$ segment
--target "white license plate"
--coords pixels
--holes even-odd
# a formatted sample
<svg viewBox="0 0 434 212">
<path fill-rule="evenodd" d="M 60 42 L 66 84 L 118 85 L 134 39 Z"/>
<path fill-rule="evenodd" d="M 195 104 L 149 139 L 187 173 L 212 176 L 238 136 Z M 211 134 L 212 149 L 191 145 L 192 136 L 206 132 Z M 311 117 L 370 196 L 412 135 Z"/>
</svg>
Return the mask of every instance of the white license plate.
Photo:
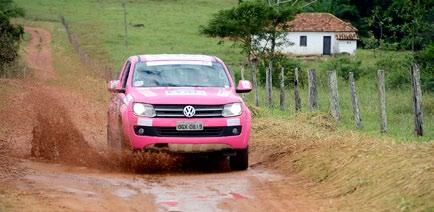
<svg viewBox="0 0 434 212">
<path fill-rule="evenodd" d="M 176 130 L 179 131 L 199 131 L 203 130 L 203 123 L 201 122 L 177 122 L 176 125 Z"/>
</svg>

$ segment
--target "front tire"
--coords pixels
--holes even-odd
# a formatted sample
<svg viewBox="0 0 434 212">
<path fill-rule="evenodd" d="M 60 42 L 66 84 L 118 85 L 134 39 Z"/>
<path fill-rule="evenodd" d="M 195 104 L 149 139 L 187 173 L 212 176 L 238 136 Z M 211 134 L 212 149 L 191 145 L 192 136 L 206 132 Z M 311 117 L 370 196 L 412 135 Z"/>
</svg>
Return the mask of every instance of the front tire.
<svg viewBox="0 0 434 212">
<path fill-rule="evenodd" d="M 248 166 L 248 148 L 245 149 L 237 150 L 235 155 L 230 157 L 230 168 L 233 170 L 247 170 Z"/>
<path fill-rule="evenodd" d="M 111 149 L 119 152 L 126 149 L 126 144 L 125 137 L 122 130 L 122 126 L 120 122 L 119 122 L 117 127 L 118 128 L 114 129 L 110 126 L 110 122 L 107 126 L 107 142 L 109 149 Z"/>
</svg>

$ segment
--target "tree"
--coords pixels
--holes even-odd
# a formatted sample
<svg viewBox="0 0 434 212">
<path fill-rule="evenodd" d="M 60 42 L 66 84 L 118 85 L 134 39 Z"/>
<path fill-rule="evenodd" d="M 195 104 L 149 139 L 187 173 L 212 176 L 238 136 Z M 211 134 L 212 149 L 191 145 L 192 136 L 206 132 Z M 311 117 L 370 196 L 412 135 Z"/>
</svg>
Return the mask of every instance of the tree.
<svg viewBox="0 0 434 212">
<path fill-rule="evenodd" d="M 24 16 L 24 11 L 16 6 L 12 0 L 0 0 L 0 74 L 4 76 L 5 69 L 7 64 L 9 64 L 15 60 L 18 55 L 19 44 L 21 39 L 24 32 L 22 26 L 17 26 L 10 23 L 10 18 L 15 17 Z"/>
<path fill-rule="evenodd" d="M 203 34 L 212 37 L 217 37 L 223 39 L 227 38 L 234 41 L 234 45 L 241 47 L 242 53 L 246 55 L 247 60 L 252 71 L 252 78 L 254 86 L 255 98 L 255 102 L 256 106 L 259 106 L 258 84 L 256 78 L 257 63 L 250 60 L 256 57 L 257 49 L 255 49 L 259 44 L 260 40 L 258 35 L 262 34 L 263 29 L 267 23 L 267 15 L 269 12 L 269 7 L 261 1 L 239 1 L 239 6 L 226 10 L 222 10 L 215 14 L 208 24 L 207 26 L 201 26 L 200 31 Z"/>
<path fill-rule="evenodd" d="M 273 86 L 272 80 L 273 72 L 275 64 L 276 56 L 276 48 L 283 45 L 291 45 L 285 38 L 288 30 L 290 29 L 289 21 L 293 19 L 295 15 L 299 10 L 292 5 L 286 4 L 272 4 L 268 6 L 270 9 L 267 15 L 267 23 L 259 36 L 261 40 L 265 40 L 265 45 L 262 46 L 263 50 L 260 52 L 264 52 L 263 53 L 262 57 L 268 61 L 268 68 L 266 68 L 266 85 L 267 101 L 269 106 L 272 106 L 272 84 Z"/>
<path fill-rule="evenodd" d="M 217 37 L 223 39 L 227 38 L 231 40 L 242 49 L 242 53 L 246 54 L 248 59 L 256 53 L 255 49 L 256 45 L 259 40 L 255 39 L 255 35 L 261 34 L 267 22 L 267 16 L 269 12 L 269 8 L 263 3 L 259 1 L 241 1 L 237 7 L 226 10 L 222 10 L 215 14 L 206 26 L 201 26 L 199 31 L 203 34 L 212 37 Z"/>
<path fill-rule="evenodd" d="M 213 16 L 207 26 L 201 26 L 201 33 L 211 37 L 228 38 L 241 47 L 242 51 L 247 57 L 249 62 L 252 57 L 259 57 L 268 62 L 268 68 L 266 72 L 266 86 L 269 106 L 272 104 L 272 77 L 276 47 L 285 44 L 284 36 L 289 27 L 288 23 L 295 15 L 297 10 L 291 5 L 285 3 L 289 3 L 292 1 L 258 0 L 253 1 L 240 1 L 236 7 L 226 10 L 222 10 Z"/>
</svg>

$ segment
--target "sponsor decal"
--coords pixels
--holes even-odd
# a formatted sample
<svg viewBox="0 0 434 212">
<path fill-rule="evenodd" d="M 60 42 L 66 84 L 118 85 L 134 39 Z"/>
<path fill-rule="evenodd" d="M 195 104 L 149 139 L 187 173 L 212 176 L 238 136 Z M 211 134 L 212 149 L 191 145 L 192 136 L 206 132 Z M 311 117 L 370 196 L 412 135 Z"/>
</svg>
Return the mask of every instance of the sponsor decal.
<svg viewBox="0 0 434 212">
<path fill-rule="evenodd" d="M 187 60 L 206 61 L 213 61 L 213 57 L 205 55 L 181 55 L 183 54 L 176 55 L 164 54 L 161 54 L 157 55 L 147 55 L 145 56 L 145 60 L 150 61 L 164 61 L 173 60 Z"/>
<path fill-rule="evenodd" d="M 137 125 L 142 126 L 152 126 L 153 121 L 152 119 L 139 117 L 137 120 Z"/>
<path fill-rule="evenodd" d="M 176 90 L 168 90 L 165 92 L 167 96 L 206 96 L 207 94 L 206 92 L 202 90 L 188 89 L 178 89 Z"/>
<path fill-rule="evenodd" d="M 143 86 L 144 84 L 144 82 L 142 81 L 135 81 L 133 85 L 137 87 Z"/>
<path fill-rule="evenodd" d="M 238 126 L 242 125 L 240 123 L 240 119 L 238 118 L 229 118 L 231 119 L 227 119 L 227 126 Z"/>
<path fill-rule="evenodd" d="M 227 97 L 231 95 L 231 92 L 225 89 L 220 89 L 217 94 L 217 96 L 223 97 Z"/>
<path fill-rule="evenodd" d="M 149 61 L 151 62 L 146 62 L 146 65 L 149 66 L 153 66 L 170 65 L 197 65 L 208 66 L 212 66 L 212 62 L 210 61 Z"/>
<path fill-rule="evenodd" d="M 147 97 L 156 96 L 157 94 L 153 92 L 149 89 L 139 89 L 139 92 L 143 95 Z"/>
</svg>

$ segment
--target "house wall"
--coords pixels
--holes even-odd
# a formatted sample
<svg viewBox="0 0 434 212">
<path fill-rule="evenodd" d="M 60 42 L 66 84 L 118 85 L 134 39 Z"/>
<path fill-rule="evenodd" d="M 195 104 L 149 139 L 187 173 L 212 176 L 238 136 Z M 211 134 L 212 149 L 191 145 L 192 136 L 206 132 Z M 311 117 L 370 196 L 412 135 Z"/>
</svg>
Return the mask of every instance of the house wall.
<svg viewBox="0 0 434 212">
<path fill-rule="evenodd" d="M 350 54 L 354 54 L 357 48 L 357 41 L 355 40 L 340 40 L 336 41 L 338 42 L 339 53 L 341 53 L 345 52 Z"/>
<path fill-rule="evenodd" d="M 335 33 L 331 32 L 289 32 L 286 36 L 286 40 L 294 44 L 293 45 L 281 46 L 278 50 L 284 53 L 303 55 L 321 55 L 323 52 L 323 36 L 331 36 L 331 54 L 338 52 L 338 48 L 337 43 L 335 37 Z M 307 46 L 300 46 L 300 36 L 307 36 Z"/>
<path fill-rule="evenodd" d="M 285 37 L 285 40 L 279 40 L 280 43 L 285 43 L 285 45 L 279 46 L 276 50 L 280 52 L 288 54 L 303 55 L 323 55 L 323 36 L 331 36 L 331 53 L 333 54 L 343 52 L 347 52 L 353 54 L 357 47 L 357 41 L 350 41 L 350 43 L 340 41 L 336 40 L 335 32 L 288 32 Z M 300 46 L 300 36 L 307 36 L 307 46 Z M 266 43 L 264 42 L 260 42 L 263 47 Z M 268 48 L 270 45 L 268 42 Z"/>
</svg>

